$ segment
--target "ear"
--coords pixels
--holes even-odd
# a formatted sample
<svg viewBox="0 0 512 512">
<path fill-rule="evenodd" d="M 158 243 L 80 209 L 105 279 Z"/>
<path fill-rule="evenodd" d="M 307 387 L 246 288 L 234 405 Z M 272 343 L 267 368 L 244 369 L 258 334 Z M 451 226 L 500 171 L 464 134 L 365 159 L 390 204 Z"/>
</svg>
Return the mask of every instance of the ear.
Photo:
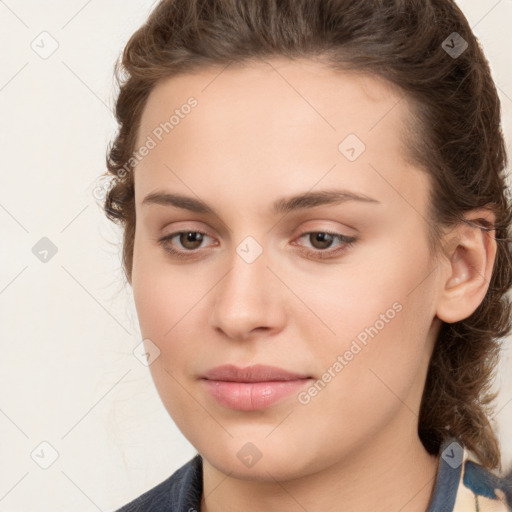
<svg viewBox="0 0 512 512">
<path fill-rule="evenodd" d="M 436 314 L 438 318 L 448 323 L 456 322 L 467 318 L 476 310 L 483 300 L 487 292 L 489 286 L 496 255 L 497 247 L 494 229 L 486 231 L 478 226 L 470 225 L 462 222 L 450 232 L 449 239 L 445 246 L 448 252 L 447 259 L 445 259 L 441 276 L 439 296 Z M 467 212 L 464 216 L 466 220 L 473 221 L 484 219 L 494 228 L 495 216 L 493 212 L 487 209 L 478 209 Z"/>
</svg>

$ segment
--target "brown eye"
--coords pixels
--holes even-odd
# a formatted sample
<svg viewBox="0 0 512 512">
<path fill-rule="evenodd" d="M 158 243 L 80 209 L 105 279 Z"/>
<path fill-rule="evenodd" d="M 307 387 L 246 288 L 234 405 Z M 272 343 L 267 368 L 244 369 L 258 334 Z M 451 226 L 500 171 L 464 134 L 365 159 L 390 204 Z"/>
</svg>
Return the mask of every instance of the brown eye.
<svg viewBox="0 0 512 512">
<path fill-rule="evenodd" d="M 206 238 L 212 238 L 205 233 L 198 231 L 180 231 L 178 232 L 174 232 L 159 239 L 158 242 L 164 249 L 169 254 L 178 258 L 186 258 L 201 252 L 201 246 Z"/>
<path fill-rule="evenodd" d="M 306 247 L 298 243 L 299 251 L 309 257 L 320 259 L 331 259 L 341 255 L 353 246 L 357 239 L 356 237 L 352 237 L 346 236 L 340 233 L 325 231 L 311 231 L 302 233 L 299 237 L 299 239 L 307 239 L 308 243 Z M 333 249 L 332 247 L 335 240 L 338 240 L 338 247 Z"/>
<path fill-rule="evenodd" d="M 325 249 L 329 247 L 332 243 L 334 239 L 334 236 L 328 233 L 322 232 L 313 232 L 309 234 L 309 239 L 313 247 L 317 249 Z"/>
<path fill-rule="evenodd" d="M 179 234 L 179 241 L 182 246 L 186 249 L 193 250 L 199 248 L 203 240 L 203 234 L 199 232 L 191 231 L 193 232 L 183 232 Z"/>
<path fill-rule="evenodd" d="M 299 238 L 308 239 L 310 244 L 309 248 L 303 246 L 298 243 L 299 251 L 310 257 L 321 259 L 334 258 L 342 253 L 352 247 L 357 238 L 349 237 L 339 233 L 324 231 L 310 231 L 302 234 Z M 205 249 L 201 247 L 206 238 L 213 238 L 204 232 L 196 231 L 178 231 L 165 236 L 159 239 L 158 243 L 163 246 L 164 250 L 170 255 L 175 258 L 184 259 L 192 259 L 203 253 Z M 339 248 L 330 249 L 336 239 L 338 242 Z"/>
</svg>

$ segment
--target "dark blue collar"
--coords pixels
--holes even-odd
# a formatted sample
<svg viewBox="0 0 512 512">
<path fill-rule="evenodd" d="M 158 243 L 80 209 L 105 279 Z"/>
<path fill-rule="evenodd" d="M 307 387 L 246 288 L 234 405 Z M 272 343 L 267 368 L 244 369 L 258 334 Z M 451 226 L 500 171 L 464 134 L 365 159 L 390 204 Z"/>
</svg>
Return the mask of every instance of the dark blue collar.
<svg viewBox="0 0 512 512">
<path fill-rule="evenodd" d="M 452 512 L 455 504 L 458 489 L 461 475 L 463 458 L 463 449 L 461 444 L 454 438 L 448 438 L 442 444 L 440 450 L 437 475 L 433 493 L 430 503 L 426 512 Z"/>
</svg>

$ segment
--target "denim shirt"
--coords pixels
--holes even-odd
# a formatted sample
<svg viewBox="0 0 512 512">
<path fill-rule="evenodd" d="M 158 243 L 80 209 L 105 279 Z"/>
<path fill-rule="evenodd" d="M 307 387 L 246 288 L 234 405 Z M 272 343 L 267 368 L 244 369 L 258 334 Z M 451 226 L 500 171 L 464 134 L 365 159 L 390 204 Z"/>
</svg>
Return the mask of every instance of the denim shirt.
<svg viewBox="0 0 512 512">
<path fill-rule="evenodd" d="M 455 437 L 444 441 L 441 447 L 437 475 L 432 497 L 426 512 L 512 512 L 512 479 L 500 477 L 482 466 L 473 452 L 464 447 Z M 116 511 L 117 512 L 200 512 L 200 507 L 203 487 L 202 470 L 202 457 L 198 454 L 177 470 L 167 479 Z"/>
</svg>

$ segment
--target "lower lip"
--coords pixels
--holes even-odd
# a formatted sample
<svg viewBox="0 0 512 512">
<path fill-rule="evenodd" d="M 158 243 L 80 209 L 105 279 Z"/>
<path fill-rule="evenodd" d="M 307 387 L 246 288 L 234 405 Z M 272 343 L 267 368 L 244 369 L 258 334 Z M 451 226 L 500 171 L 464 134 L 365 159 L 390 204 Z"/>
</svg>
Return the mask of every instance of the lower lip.
<svg viewBox="0 0 512 512">
<path fill-rule="evenodd" d="M 210 394 L 222 405 L 231 408 L 241 410 L 252 410 L 263 409 L 271 405 L 284 397 L 296 392 L 312 379 L 303 379 L 284 381 L 246 382 L 237 382 L 219 381 L 203 379 L 206 387 Z"/>
</svg>

